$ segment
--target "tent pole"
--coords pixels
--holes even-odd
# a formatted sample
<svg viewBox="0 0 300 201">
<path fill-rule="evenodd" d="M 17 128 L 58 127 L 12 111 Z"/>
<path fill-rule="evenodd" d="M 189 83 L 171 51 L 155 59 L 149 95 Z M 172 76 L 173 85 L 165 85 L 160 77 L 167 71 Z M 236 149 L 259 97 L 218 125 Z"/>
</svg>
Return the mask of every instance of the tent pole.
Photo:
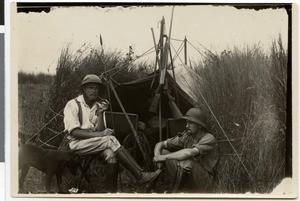
<svg viewBox="0 0 300 201">
<path fill-rule="evenodd" d="M 156 42 L 153 28 L 151 28 L 151 32 L 152 32 L 153 39 L 155 50 L 156 57 L 154 71 L 154 76 L 150 86 L 150 90 L 152 89 L 155 79 L 156 76 L 157 66 L 158 65 L 160 64 L 159 55 L 159 47 L 157 47 L 161 45 L 159 43 L 157 46 Z"/>
<path fill-rule="evenodd" d="M 163 16 L 161 23 L 161 27 L 160 40 L 159 47 L 160 45 L 160 63 L 159 67 L 160 71 L 160 78 L 162 75 L 162 73 L 164 61 L 165 60 L 163 56 L 164 56 L 164 45 L 163 40 L 165 27 L 164 29 L 165 24 L 165 20 Z M 160 96 L 159 103 L 159 141 L 162 141 L 162 130 L 161 113 L 161 98 Z M 160 81 L 161 81 L 159 78 L 159 85 L 161 84 Z"/>
<path fill-rule="evenodd" d="M 133 133 L 139 147 L 142 153 L 144 159 L 147 164 L 149 160 L 148 159 L 146 155 L 146 153 L 144 153 L 143 148 L 137 133 L 127 113 L 126 112 L 125 108 L 124 108 L 122 103 L 116 91 L 115 90 L 115 89 L 110 79 L 108 80 L 107 81 L 107 82 L 109 85 L 119 105 L 127 120 L 130 126 L 131 130 Z"/>
<path fill-rule="evenodd" d="M 184 44 L 184 53 L 185 65 L 187 65 L 187 40 L 185 35 Z"/>
<path fill-rule="evenodd" d="M 159 104 L 159 140 L 161 143 L 162 139 L 162 113 L 161 108 L 162 110 L 161 103 L 161 99 L 160 97 Z"/>
</svg>

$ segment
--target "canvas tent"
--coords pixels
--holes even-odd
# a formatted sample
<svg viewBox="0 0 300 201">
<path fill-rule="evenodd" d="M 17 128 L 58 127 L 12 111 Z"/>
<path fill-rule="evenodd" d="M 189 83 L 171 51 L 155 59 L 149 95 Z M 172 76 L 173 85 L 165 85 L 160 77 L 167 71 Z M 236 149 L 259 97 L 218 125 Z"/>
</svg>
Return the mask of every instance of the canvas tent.
<svg viewBox="0 0 300 201">
<path fill-rule="evenodd" d="M 159 74 L 157 73 L 155 74 L 153 73 L 147 76 L 133 81 L 117 85 L 115 88 L 118 95 L 126 111 L 128 112 L 137 114 L 139 116 L 139 120 L 143 122 L 147 122 L 150 118 L 156 115 L 155 113 L 149 112 L 149 108 L 153 95 L 154 91 L 158 85 Z M 184 114 L 194 105 L 194 101 L 178 84 L 168 72 L 165 77 L 168 81 L 170 90 L 172 95 L 177 98 L 176 102 L 181 112 Z M 168 103 L 168 97 L 163 93 L 161 93 L 162 105 L 162 116 L 165 118 L 172 118 L 172 113 Z M 113 111 L 121 111 L 119 104 L 117 102 L 112 95 L 112 101 L 111 99 Z M 154 83 L 152 87 L 150 86 L 154 78 Z"/>
</svg>

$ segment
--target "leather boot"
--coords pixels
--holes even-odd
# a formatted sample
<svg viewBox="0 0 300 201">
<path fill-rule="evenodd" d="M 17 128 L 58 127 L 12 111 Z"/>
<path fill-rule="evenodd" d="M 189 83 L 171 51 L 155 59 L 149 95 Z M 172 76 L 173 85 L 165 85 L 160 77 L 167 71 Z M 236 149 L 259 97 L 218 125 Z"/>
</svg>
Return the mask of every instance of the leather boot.
<svg viewBox="0 0 300 201">
<path fill-rule="evenodd" d="M 159 169 L 154 172 L 145 172 L 137 163 L 127 150 L 122 146 L 117 150 L 115 151 L 118 162 L 126 168 L 135 178 L 139 184 L 146 184 L 151 182 L 155 180 L 161 172 L 161 170 Z"/>
<path fill-rule="evenodd" d="M 108 192 L 112 193 L 116 193 L 117 191 L 117 187 L 118 171 L 118 163 L 107 163 L 106 166 L 106 177 L 105 181 L 106 187 Z"/>
<path fill-rule="evenodd" d="M 188 176 L 190 172 L 180 167 L 178 167 L 177 170 L 176 174 L 175 179 L 172 190 L 172 193 L 183 192 L 185 186 L 187 181 Z"/>
</svg>

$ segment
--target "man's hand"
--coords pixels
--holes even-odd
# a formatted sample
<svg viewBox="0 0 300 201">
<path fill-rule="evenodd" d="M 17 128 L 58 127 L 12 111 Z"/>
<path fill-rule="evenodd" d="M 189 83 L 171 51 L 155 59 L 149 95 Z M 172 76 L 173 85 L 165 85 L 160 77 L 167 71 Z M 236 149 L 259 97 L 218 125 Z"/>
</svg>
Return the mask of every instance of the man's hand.
<svg viewBox="0 0 300 201">
<path fill-rule="evenodd" d="M 114 135 L 114 130 L 109 128 L 107 128 L 104 130 L 102 135 L 105 136 Z"/>
<path fill-rule="evenodd" d="M 159 169 L 163 169 L 163 162 L 159 162 L 155 163 L 156 167 Z"/>
<path fill-rule="evenodd" d="M 100 114 L 104 114 L 102 113 L 107 110 L 109 106 L 109 104 L 108 100 L 104 99 L 103 100 L 100 104 L 101 104 L 101 107 L 98 112 L 98 117 Z"/>
<path fill-rule="evenodd" d="M 165 156 L 167 155 L 157 155 L 153 157 L 153 161 L 156 163 L 164 161 L 166 161 L 166 157 Z"/>
<path fill-rule="evenodd" d="M 102 110 L 107 110 L 109 106 L 109 101 L 107 100 L 105 100 L 101 102 Z"/>
<path fill-rule="evenodd" d="M 163 161 L 165 161 L 166 160 L 164 156 L 165 155 L 156 155 L 158 156 L 154 156 L 153 161 L 156 166 L 158 169 L 162 169 L 163 167 Z"/>
</svg>

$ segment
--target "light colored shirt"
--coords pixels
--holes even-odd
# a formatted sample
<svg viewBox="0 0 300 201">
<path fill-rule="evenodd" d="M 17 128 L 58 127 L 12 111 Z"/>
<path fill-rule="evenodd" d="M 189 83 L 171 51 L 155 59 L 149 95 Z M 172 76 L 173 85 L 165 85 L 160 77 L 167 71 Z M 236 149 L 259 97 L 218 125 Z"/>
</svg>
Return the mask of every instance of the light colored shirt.
<svg viewBox="0 0 300 201">
<path fill-rule="evenodd" d="M 87 104 L 86 104 L 82 94 L 76 98 L 79 102 L 81 106 L 82 110 L 82 124 L 80 124 L 79 117 L 79 109 L 78 105 L 75 100 L 75 99 L 70 100 L 66 105 L 64 109 L 64 121 L 65 131 L 67 131 L 70 133 L 76 128 L 87 129 L 85 130 L 91 131 L 95 131 L 96 126 L 97 128 L 97 123 L 99 122 L 99 118 L 96 114 L 97 107 L 97 103 L 101 109 L 102 107 L 101 103 L 95 102 L 91 109 Z"/>
<path fill-rule="evenodd" d="M 187 148 L 196 148 L 200 151 L 198 155 L 194 157 L 203 167 L 205 169 L 211 173 L 213 168 L 216 164 L 218 159 L 218 146 L 215 138 L 212 134 L 208 133 L 197 133 L 193 135 L 184 134 L 182 137 L 176 136 L 172 138 L 171 138 L 166 141 L 167 146 L 167 150 L 169 148 L 175 150 L 179 150 Z"/>
</svg>

